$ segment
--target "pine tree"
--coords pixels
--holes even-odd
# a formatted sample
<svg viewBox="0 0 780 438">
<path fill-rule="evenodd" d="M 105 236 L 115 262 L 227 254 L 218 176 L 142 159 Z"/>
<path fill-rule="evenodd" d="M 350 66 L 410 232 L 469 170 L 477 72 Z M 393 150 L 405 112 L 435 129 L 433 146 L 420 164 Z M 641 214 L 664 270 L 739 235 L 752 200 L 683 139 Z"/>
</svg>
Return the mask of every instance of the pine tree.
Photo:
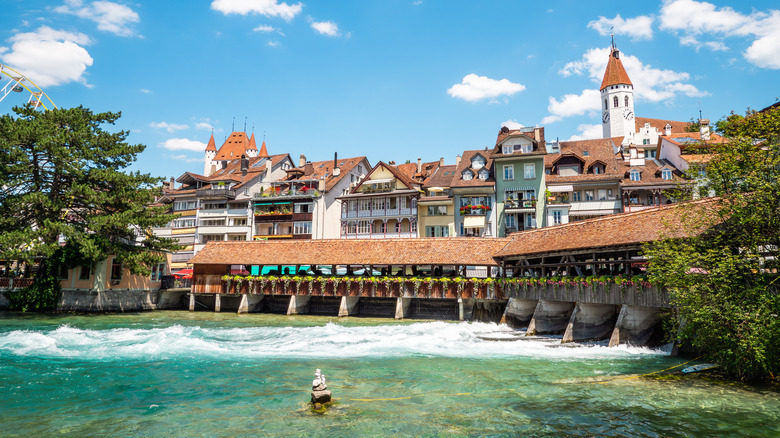
<svg viewBox="0 0 780 438">
<path fill-rule="evenodd" d="M 146 147 L 125 143 L 128 132 L 108 132 L 102 128 L 107 124 L 113 125 L 121 113 L 94 113 L 87 108 L 55 109 L 43 112 L 25 106 L 13 108 L 16 115 L 3 115 L 0 119 L 0 201 L 0 259 L 30 262 L 43 260 L 40 272 L 56 272 L 57 265 L 64 263 L 70 266 L 91 264 L 115 254 L 133 274 L 148 274 L 151 265 L 164 260 L 161 251 L 170 251 L 178 247 L 173 240 L 157 237 L 151 231 L 152 227 L 164 226 L 174 218 L 165 208 L 149 206 L 160 189 L 161 178 L 125 170 Z M 68 257 L 63 258 L 62 241 L 66 242 Z M 46 280 L 39 277 L 35 283 L 43 284 Z"/>
</svg>

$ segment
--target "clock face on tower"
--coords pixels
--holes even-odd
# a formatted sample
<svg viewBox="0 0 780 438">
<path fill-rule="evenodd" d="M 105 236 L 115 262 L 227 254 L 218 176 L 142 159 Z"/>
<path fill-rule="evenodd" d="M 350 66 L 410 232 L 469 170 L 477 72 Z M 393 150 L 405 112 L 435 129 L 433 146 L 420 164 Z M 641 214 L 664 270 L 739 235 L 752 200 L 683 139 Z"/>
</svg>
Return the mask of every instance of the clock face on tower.
<svg viewBox="0 0 780 438">
<path fill-rule="evenodd" d="M 604 110 L 602 119 L 603 123 L 607 123 L 609 121 L 610 117 L 609 111 L 608 110 Z"/>
<path fill-rule="evenodd" d="M 632 112 L 629 108 L 625 108 L 623 112 L 623 115 L 625 120 L 629 120 L 633 119 L 634 115 L 633 110 Z"/>
</svg>

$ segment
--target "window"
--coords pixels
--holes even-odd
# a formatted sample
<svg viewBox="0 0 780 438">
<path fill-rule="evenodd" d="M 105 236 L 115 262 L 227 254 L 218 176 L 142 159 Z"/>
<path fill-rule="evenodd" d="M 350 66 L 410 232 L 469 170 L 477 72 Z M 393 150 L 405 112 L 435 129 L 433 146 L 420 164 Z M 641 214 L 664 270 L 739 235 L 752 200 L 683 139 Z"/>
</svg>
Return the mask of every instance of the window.
<svg viewBox="0 0 780 438">
<path fill-rule="evenodd" d="M 516 228 L 516 215 L 512 214 L 510 214 L 506 216 L 506 227 L 508 228 L 512 228 L 512 229 Z"/>
<path fill-rule="evenodd" d="M 536 224 L 535 223 L 535 214 L 531 213 L 529 214 L 525 214 L 525 228 L 534 228 Z"/>
<path fill-rule="evenodd" d="M 386 233 L 387 229 L 387 223 L 385 222 L 374 222 L 372 226 L 372 232 L 381 234 Z"/>
<path fill-rule="evenodd" d="M 233 223 L 230 225 L 235 226 L 246 226 L 247 224 L 247 219 L 245 218 L 234 218 L 230 220 Z"/>
<path fill-rule="evenodd" d="M 195 219 L 178 219 L 180 220 L 175 220 L 173 223 L 173 228 L 188 228 L 195 227 Z"/>
<path fill-rule="evenodd" d="M 593 190 L 586 190 L 585 193 L 585 200 L 588 201 L 592 201 L 594 198 L 594 194 Z"/>
<path fill-rule="evenodd" d="M 295 204 L 294 207 L 294 213 L 309 213 L 313 211 L 313 204 L 311 203 L 305 203 L 301 204 Z"/>
<path fill-rule="evenodd" d="M 221 234 L 204 234 L 202 235 L 201 236 L 201 240 L 203 244 L 207 243 L 211 241 L 223 241 L 225 237 Z"/>
<path fill-rule="evenodd" d="M 398 208 L 398 198 L 396 197 L 389 197 L 391 198 L 387 198 L 387 208 L 390 210 L 394 210 Z"/>
<path fill-rule="evenodd" d="M 228 237 L 230 241 L 245 241 L 247 240 L 246 235 L 232 235 Z"/>
<path fill-rule="evenodd" d="M 629 174 L 630 176 L 630 180 L 633 181 L 640 181 L 641 179 L 640 173 L 638 170 L 634 169 L 632 169 Z"/>
<path fill-rule="evenodd" d="M 371 229 L 371 225 L 370 222 L 366 221 L 360 221 L 358 222 L 357 233 L 360 234 L 366 234 L 370 233 Z"/>
<path fill-rule="evenodd" d="M 662 172 L 662 179 L 667 180 L 671 180 L 672 178 L 672 171 L 669 169 L 663 169 Z"/>
<path fill-rule="evenodd" d="M 471 161 L 471 167 L 474 169 L 481 169 L 485 164 L 485 160 L 482 156 L 476 155 Z"/>
<path fill-rule="evenodd" d="M 311 221 L 307 221 L 305 222 L 295 222 L 294 225 L 293 234 L 311 234 L 312 223 Z"/>
<path fill-rule="evenodd" d="M 68 278 L 68 272 L 69 270 L 67 265 L 66 264 L 62 264 L 59 266 L 58 279 L 63 280 L 69 279 Z"/>
<path fill-rule="evenodd" d="M 512 154 L 514 150 L 514 147 L 510 145 L 506 145 L 502 146 L 502 153 L 505 154 Z"/>
<path fill-rule="evenodd" d="M 445 226 L 425 226 L 425 237 L 449 237 L 449 226 L 443 225 Z"/>
<path fill-rule="evenodd" d="M 225 224 L 225 220 L 223 219 L 215 219 L 205 220 L 205 219 L 200 221 L 200 225 L 203 226 L 224 226 Z"/>
<path fill-rule="evenodd" d="M 357 230 L 357 226 L 356 222 L 352 221 L 350 221 L 347 226 L 347 233 L 352 234 L 356 234 Z"/>
<path fill-rule="evenodd" d="M 580 196 L 580 192 L 579 191 L 575 191 L 573 192 L 572 193 L 572 201 L 573 201 L 577 202 L 581 200 Z"/>
<path fill-rule="evenodd" d="M 428 206 L 428 216 L 442 216 L 447 214 L 447 207 L 444 205 L 440 205 L 438 206 Z"/>
<path fill-rule="evenodd" d="M 619 101 L 617 96 L 614 96 L 613 101 L 613 105 L 616 109 L 619 105 Z"/>
<path fill-rule="evenodd" d="M 205 203 L 202 205 L 202 209 L 207 210 L 217 210 L 224 209 L 226 205 L 223 202 L 222 204 L 216 203 Z"/>
<path fill-rule="evenodd" d="M 505 181 L 508 180 L 514 180 L 514 166 L 512 165 L 504 165 L 503 168 L 503 178 Z"/>
<path fill-rule="evenodd" d="M 178 202 L 174 202 L 173 207 L 174 211 L 188 210 L 195 209 L 196 207 L 196 201 L 176 201 Z"/>
<path fill-rule="evenodd" d="M 602 174 L 604 171 L 603 167 L 600 165 L 594 165 L 592 168 L 593 175 L 594 174 Z"/>
<path fill-rule="evenodd" d="M 604 109 L 607 110 L 608 110 L 608 101 L 605 97 L 604 102 Z"/>
<path fill-rule="evenodd" d="M 607 198 L 607 193 L 606 189 L 598 189 L 598 200 L 606 200 Z"/>
<path fill-rule="evenodd" d="M 361 174 L 363 173 L 362 165 L 358 165 L 357 168 L 357 172 Z"/>
<path fill-rule="evenodd" d="M 165 263 L 159 263 L 159 264 L 152 266 L 150 279 L 153 281 L 160 281 L 165 272 L 165 267 L 166 267 Z"/>
<path fill-rule="evenodd" d="M 114 257 L 112 261 L 110 279 L 113 280 L 121 280 L 122 276 L 122 262 L 115 257 Z"/>
<path fill-rule="evenodd" d="M 535 179 L 535 164 L 531 163 L 528 163 L 524 165 L 524 179 Z"/>
<path fill-rule="evenodd" d="M 557 225 L 562 223 L 561 219 L 562 217 L 562 212 L 559 210 L 554 210 L 552 211 L 553 219 L 553 224 Z"/>
<path fill-rule="evenodd" d="M 658 152 L 654 149 L 648 149 L 650 150 L 646 150 L 646 157 L 649 158 L 656 158 L 656 152 Z"/>
<path fill-rule="evenodd" d="M 472 180 L 473 178 L 473 173 L 469 170 L 467 170 L 463 172 L 462 177 L 463 180 Z"/>
<path fill-rule="evenodd" d="M 80 270 L 79 279 L 80 280 L 88 280 L 91 276 L 91 272 L 92 270 L 90 266 L 82 266 Z"/>
<path fill-rule="evenodd" d="M 626 108 L 627 107 L 629 106 L 629 97 L 627 96 L 625 96 L 624 100 Z"/>
<path fill-rule="evenodd" d="M 358 202 L 358 210 L 362 212 L 369 211 L 371 210 L 371 200 L 369 199 L 360 199 Z"/>
<path fill-rule="evenodd" d="M 479 172 L 479 179 L 482 180 L 487 180 L 489 176 L 489 171 L 485 169 L 481 169 Z"/>
</svg>

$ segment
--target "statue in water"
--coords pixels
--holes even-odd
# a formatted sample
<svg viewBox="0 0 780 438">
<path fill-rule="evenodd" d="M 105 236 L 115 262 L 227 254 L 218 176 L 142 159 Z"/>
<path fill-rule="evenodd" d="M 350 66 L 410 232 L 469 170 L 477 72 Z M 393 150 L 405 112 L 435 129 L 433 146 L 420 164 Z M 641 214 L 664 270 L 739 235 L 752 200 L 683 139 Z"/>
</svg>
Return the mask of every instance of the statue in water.
<svg viewBox="0 0 780 438">
<path fill-rule="evenodd" d="M 315 378 L 312 383 L 311 400 L 317 410 L 323 404 L 331 401 L 332 395 L 331 391 L 327 390 L 326 380 L 324 374 L 322 374 L 320 369 L 316 369 L 315 374 Z"/>
</svg>

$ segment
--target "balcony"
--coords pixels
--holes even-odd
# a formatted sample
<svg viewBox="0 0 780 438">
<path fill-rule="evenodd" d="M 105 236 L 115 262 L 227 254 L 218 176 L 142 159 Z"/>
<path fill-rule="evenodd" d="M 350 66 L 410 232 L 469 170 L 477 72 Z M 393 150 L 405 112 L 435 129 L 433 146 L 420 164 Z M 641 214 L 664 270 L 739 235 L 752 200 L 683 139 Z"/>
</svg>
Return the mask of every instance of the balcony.
<svg viewBox="0 0 780 438">
<path fill-rule="evenodd" d="M 505 209 L 512 208 L 536 208 L 536 200 L 526 200 L 510 199 L 506 199 L 504 207 Z"/>
<path fill-rule="evenodd" d="M 354 211 L 356 210 L 342 211 L 341 218 L 344 219 L 352 218 L 385 217 L 410 216 L 417 216 L 417 207 L 413 208 L 404 208 L 384 209 L 362 210 Z"/>
<path fill-rule="evenodd" d="M 579 216 L 593 216 L 619 213 L 622 209 L 621 202 L 618 200 L 591 200 L 587 201 L 577 201 L 571 202 L 570 215 Z"/>
<path fill-rule="evenodd" d="M 225 215 L 227 211 L 227 210 L 223 208 L 221 209 L 201 209 L 198 216 L 201 218 L 208 217 L 221 217 Z"/>
<path fill-rule="evenodd" d="M 341 238 L 348 239 L 371 239 L 394 238 L 417 238 L 417 232 L 388 232 L 386 233 L 369 233 L 343 234 L 342 233 Z"/>
<path fill-rule="evenodd" d="M 313 217 L 313 214 L 309 212 L 305 212 L 307 213 L 293 213 L 292 218 L 293 221 L 311 221 Z"/>
<path fill-rule="evenodd" d="M 467 205 L 460 208 L 460 214 L 467 216 L 484 216 L 490 213 L 490 208 L 484 205 L 476 206 Z"/>
<path fill-rule="evenodd" d="M 262 192 L 257 192 L 253 194 L 253 200 L 257 201 L 260 200 L 271 200 L 275 201 L 297 199 L 314 199 L 319 197 L 320 195 L 319 191 L 315 189 L 295 189 L 279 190 L 271 188 Z"/>
<path fill-rule="evenodd" d="M 253 240 L 267 240 L 288 239 L 292 239 L 294 235 L 288 234 L 257 234 L 253 236 Z"/>
<path fill-rule="evenodd" d="M 293 221 L 293 213 L 287 212 L 271 212 L 265 213 L 255 212 L 255 223 L 269 222 L 288 221 Z"/>
<path fill-rule="evenodd" d="M 570 200 L 568 196 L 565 196 L 559 195 L 557 196 L 551 196 L 547 198 L 547 200 L 546 204 L 549 205 L 566 205 L 570 204 Z"/>
<path fill-rule="evenodd" d="M 219 188 L 215 189 L 200 189 L 196 191 L 196 195 L 198 198 L 207 200 L 210 199 L 234 199 L 236 195 L 236 191 L 233 189 L 222 189 Z"/>
</svg>

